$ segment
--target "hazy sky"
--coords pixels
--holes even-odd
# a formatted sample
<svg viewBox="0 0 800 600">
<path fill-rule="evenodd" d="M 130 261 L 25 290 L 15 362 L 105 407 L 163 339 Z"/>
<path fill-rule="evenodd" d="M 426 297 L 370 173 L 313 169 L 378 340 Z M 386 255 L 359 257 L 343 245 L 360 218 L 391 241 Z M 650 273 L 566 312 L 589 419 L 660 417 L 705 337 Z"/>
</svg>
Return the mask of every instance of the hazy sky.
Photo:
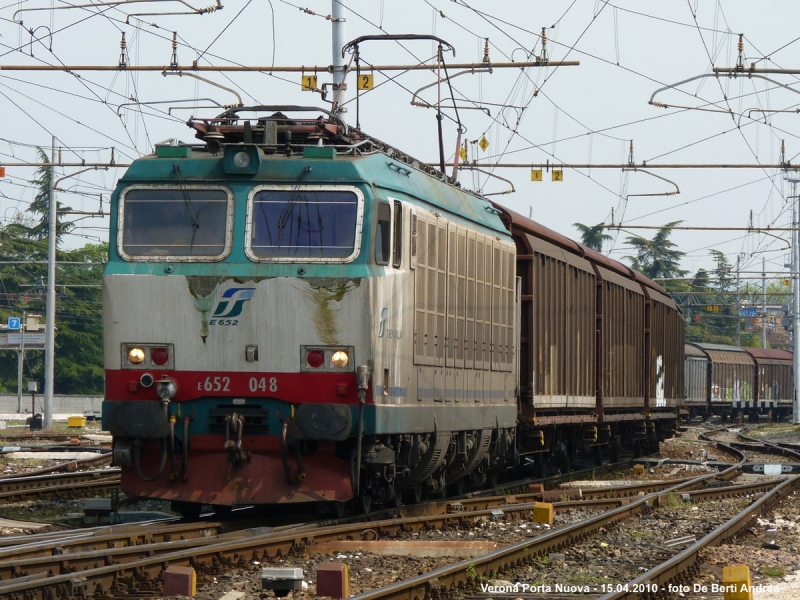
<svg viewBox="0 0 800 600">
<path fill-rule="evenodd" d="M 496 70 L 490 74 L 464 74 L 451 81 L 468 141 L 489 140 L 485 153 L 470 143 L 469 156 L 489 170 L 492 163 L 627 164 L 632 139 L 636 164 L 754 164 L 750 169 L 652 169 L 651 174 L 610 169 L 565 169 L 563 182 L 531 182 L 529 169 L 495 169 L 494 173 L 513 182 L 515 193 L 492 198 L 564 234 L 577 237 L 573 223 L 609 223 L 613 209 L 615 223 L 658 226 L 681 219 L 685 226 L 748 227 L 785 227 L 791 224 L 790 187 L 781 171 L 768 167 L 780 162 L 782 139 L 786 144 L 786 160 L 800 163 L 798 76 L 780 73 L 757 78 L 704 77 L 656 94 L 656 101 L 671 105 L 666 110 L 647 103 L 657 89 L 737 64 L 739 34 L 744 33 L 744 65 L 800 70 L 800 3 L 692 0 L 687 2 L 596 1 L 348 0 L 347 39 L 384 32 L 434 34 L 454 45 L 457 54 L 445 53 L 446 63 L 481 62 L 487 36 L 491 62 L 520 62 L 542 53 L 541 28 L 546 27 L 549 60 L 580 61 L 580 66 Z M 231 92 L 191 78 L 127 72 L 39 73 L 7 70 L 8 65 L 118 65 L 121 33 L 126 32 L 129 65 L 166 65 L 170 63 L 172 31 L 178 32 L 178 63 L 301 66 L 326 68 L 331 62 L 331 0 L 223 0 L 224 9 L 206 15 L 127 15 L 187 11 L 212 4 L 214 0 L 142 2 L 113 6 L 77 1 L 31 0 L 5 3 L 0 9 L 0 162 L 36 161 L 36 145 L 48 149 L 54 135 L 66 161 L 108 162 L 112 145 L 118 163 L 152 152 L 152 144 L 168 138 L 194 139 L 185 122 L 190 115 L 211 116 L 221 111 L 210 106 L 238 102 Z M 363 130 L 425 161 L 438 158 L 435 110 L 410 105 L 413 92 L 436 81 L 432 71 L 375 73 L 376 88 L 360 97 L 360 120 Z M 734 264 L 741 252 L 742 271 L 760 272 L 763 256 L 770 271 L 782 271 L 789 244 L 774 237 L 743 231 L 682 231 L 672 234 L 686 256 L 684 269 L 711 268 L 709 249 L 723 250 Z M 205 78 L 238 92 L 246 104 L 299 104 L 328 107 L 317 94 L 300 91 L 300 73 L 202 74 Z M 105 207 L 121 169 L 91 172 L 63 181 L 60 200 L 78 210 L 98 210 L 101 194 Z M 365 42 L 360 49 L 363 65 L 414 64 L 431 60 L 437 51 L 431 41 L 399 42 Z M 32 200 L 32 168 L 9 167 L 0 183 L 0 217 L 7 223 Z M 493 194 L 511 189 L 507 182 L 463 170 L 463 186 Z M 94 240 L 107 238 L 107 219 L 83 219 L 75 233 Z M 653 230 L 620 232 L 610 253 L 619 259 L 628 253 L 624 239 L 632 232 L 651 238 Z M 445 149 L 450 160 L 456 147 L 456 122 L 444 120 Z M 437 100 L 435 85 L 419 95 L 431 104 Z M 78 247 L 88 240 L 73 234 L 67 244 Z M 355 102 L 349 103 L 348 121 L 355 123 Z M 451 102 L 444 102 L 446 116 L 455 118 Z M 318 73 L 320 84 L 332 79 L 323 71 Z"/>
</svg>

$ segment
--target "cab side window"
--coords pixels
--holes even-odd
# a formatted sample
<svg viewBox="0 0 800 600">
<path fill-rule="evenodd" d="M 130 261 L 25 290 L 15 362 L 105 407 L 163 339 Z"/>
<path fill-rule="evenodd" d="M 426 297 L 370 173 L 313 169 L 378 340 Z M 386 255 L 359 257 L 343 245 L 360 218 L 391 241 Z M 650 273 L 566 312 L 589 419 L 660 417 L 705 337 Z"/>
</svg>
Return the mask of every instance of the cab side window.
<svg viewBox="0 0 800 600">
<path fill-rule="evenodd" d="M 375 240 L 375 260 L 378 265 L 388 265 L 390 260 L 391 226 L 391 208 L 389 203 L 382 202 L 378 204 L 377 219 L 377 224 Z"/>
<path fill-rule="evenodd" d="M 403 239 L 402 228 L 402 204 L 396 200 L 394 203 L 393 236 L 393 259 L 392 264 L 394 268 L 400 268 L 402 261 L 402 251 L 403 247 L 402 243 Z"/>
</svg>

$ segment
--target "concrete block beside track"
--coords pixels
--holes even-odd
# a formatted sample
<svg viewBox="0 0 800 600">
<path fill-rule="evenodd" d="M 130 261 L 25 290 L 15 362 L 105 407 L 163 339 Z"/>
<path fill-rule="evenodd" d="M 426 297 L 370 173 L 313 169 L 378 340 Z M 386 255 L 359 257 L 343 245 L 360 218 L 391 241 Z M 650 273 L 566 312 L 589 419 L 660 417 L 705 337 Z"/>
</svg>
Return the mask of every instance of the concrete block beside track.
<svg viewBox="0 0 800 600">
<path fill-rule="evenodd" d="M 322 563 L 318 566 L 316 574 L 317 577 L 316 586 L 317 597 L 328 597 L 339 600 L 349 597 L 349 572 L 348 567 L 345 563 L 331 561 Z"/>
<path fill-rule="evenodd" d="M 191 597 L 196 595 L 196 575 L 195 570 L 191 567 L 170 566 L 165 570 L 163 578 L 163 585 L 162 596 L 189 596 Z"/>
</svg>

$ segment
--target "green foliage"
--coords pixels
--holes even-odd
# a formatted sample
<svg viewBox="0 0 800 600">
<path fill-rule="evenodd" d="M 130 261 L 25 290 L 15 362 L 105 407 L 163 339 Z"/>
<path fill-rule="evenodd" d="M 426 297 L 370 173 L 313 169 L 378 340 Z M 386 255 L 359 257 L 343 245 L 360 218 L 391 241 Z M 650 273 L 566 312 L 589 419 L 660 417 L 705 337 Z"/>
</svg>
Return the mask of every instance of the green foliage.
<svg viewBox="0 0 800 600">
<path fill-rule="evenodd" d="M 775 577 L 784 577 L 786 574 L 786 568 L 778 566 L 779 567 L 764 567 L 762 571 L 764 575 Z"/>
<path fill-rule="evenodd" d="M 76 250 L 57 251 L 56 258 L 58 264 L 56 271 L 56 356 L 54 368 L 54 392 L 62 394 L 101 394 L 103 390 L 102 298 L 101 285 L 103 272 L 108 253 L 108 244 L 89 244 Z M 41 169 L 35 182 L 41 188 L 29 210 L 41 214 L 44 206 L 44 220 L 32 228 L 30 221 L 19 220 L 0 228 L 0 259 L 4 264 L 0 264 L 0 293 L 5 301 L 0 309 L 0 321 L 7 322 L 8 317 L 38 314 L 43 325 L 45 320 L 47 274 L 46 203 L 50 198 L 42 194 L 49 186 L 49 170 Z M 0 392 L 15 393 L 17 389 L 17 354 L 12 351 L 0 352 Z M 23 381 L 36 380 L 43 390 L 44 376 L 44 351 L 32 350 L 25 353 Z M 72 228 L 72 223 L 59 224 L 59 231 L 64 234 Z"/>
<path fill-rule="evenodd" d="M 581 234 L 581 243 L 588 247 L 602 253 L 602 247 L 605 242 L 611 240 L 612 236 L 603 233 L 603 226 L 600 224 L 593 226 L 589 226 L 579 223 L 574 223 L 573 226 L 577 228 Z"/>
<path fill-rule="evenodd" d="M 29 182 L 38 188 L 37 194 L 26 211 L 39 216 L 39 222 L 30 229 L 30 235 L 36 239 L 47 239 L 49 230 L 50 187 L 52 172 L 49 166 L 42 166 L 36 171 L 35 178 Z M 73 222 L 64 222 L 59 215 L 62 211 L 72 211 L 71 207 L 63 206 L 57 199 L 56 234 L 57 243 L 61 242 L 63 235 L 72 230 L 74 226 Z M 47 155 L 41 148 L 37 148 L 40 162 L 49 164 L 50 160 Z"/>
<path fill-rule="evenodd" d="M 655 236 L 651 240 L 638 236 L 629 236 L 625 241 L 634 248 L 635 255 L 624 257 L 631 261 L 632 267 L 651 279 L 668 278 L 681 278 L 688 272 L 680 269 L 680 261 L 684 253 L 676 249 L 676 244 L 669 239 L 672 229 L 683 221 L 674 221 L 659 229 Z"/>
</svg>

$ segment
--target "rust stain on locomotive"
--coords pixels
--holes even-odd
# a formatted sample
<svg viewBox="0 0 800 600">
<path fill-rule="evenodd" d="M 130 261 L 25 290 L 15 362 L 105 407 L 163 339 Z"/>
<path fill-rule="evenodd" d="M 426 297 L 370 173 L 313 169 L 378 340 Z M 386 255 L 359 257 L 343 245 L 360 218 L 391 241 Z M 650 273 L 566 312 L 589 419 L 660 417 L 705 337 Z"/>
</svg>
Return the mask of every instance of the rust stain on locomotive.
<svg viewBox="0 0 800 600">
<path fill-rule="evenodd" d="M 361 283 L 360 279 L 313 278 L 308 280 L 309 288 L 308 292 L 315 305 L 313 320 L 319 339 L 327 345 L 335 345 L 339 343 L 339 314 L 340 306 L 331 303 L 340 303 L 347 293 L 359 287 Z"/>
</svg>

